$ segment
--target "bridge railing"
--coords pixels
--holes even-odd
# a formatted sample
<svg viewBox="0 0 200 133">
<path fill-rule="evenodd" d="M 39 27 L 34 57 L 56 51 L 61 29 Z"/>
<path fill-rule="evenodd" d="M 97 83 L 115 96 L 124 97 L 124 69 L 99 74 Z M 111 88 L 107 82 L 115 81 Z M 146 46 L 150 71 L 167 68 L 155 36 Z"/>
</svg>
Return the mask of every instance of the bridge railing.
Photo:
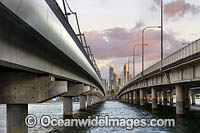
<svg viewBox="0 0 200 133">
<path fill-rule="evenodd" d="M 70 32 L 69 32 L 71 35 L 73 39 L 76 43 L 79 48 L 85 56 L 95 71 L 101 80 L 102 81 L 101 75 L 98 67 L 95 61 L 93 61 L 94 59 L 92 60 L 90 57 L 91 53 L 89 53 L 88 53 L 86 49 L 83 48 L 85 47 L 87 48 L 88 47 L 86 42 L 85 41 L 85 45 L 84 47 L 84 43 L 81 43 L 73 29 L 70 24 L 69 23 L 69 22 L 67 16 L 68 15 L 65 15 L 58 4 L 56 0 L 50 0 L 52 1 L 47 0 L 50 2 L 51 2 L 55 3 L 53 4 L 56 5 L 57 9 L 56 12 L 58 16 L 59 14 L 59 18 L 57 15 L 58 18 L 65 27 L 67 25 L 64 23 L 68 23 L 68 25 L 70 25 L 70 27 L 68 27 L 70 30 Z M 91 52 L 91 50 L 89 51 Z"/>
<path fill-rule="evenodd" d="M 176 62 L 182 59 L 190 56 L 200 52 L 200 40 L 197 40 L 184 47 L 175 52 L 169 56 L 163 59 L 162 64 L 162 66 L 161 65 L 161 61 L 160 61 L 146 69 L 144 72 L 144 75 L 151 73 L 159 69 L 160 67 L 164 67 L 168 65 Z"/>
<path fill-rule="evenodd" d="M 200 53 L 200 39 L 197 40 L 184 47 L 173 53 L 167 57 L 163 59 L 162 63 L 161 65 L 161 61 L 159 61 L 156 63 L 149 67 L 143 72 L 144 76 L 159 70 L 162 67 L 168 66 L 168 65 L 176 62 L 180 60 L 193 55 L 197 53 Z M 122 86 L 122 90 L 126 88 L 126 86 L 140 78 L 142 78 L 142 73 L 137 74 L 131 81 L 130 81 L 125 84 L 123 88 Z"/>
</svg>

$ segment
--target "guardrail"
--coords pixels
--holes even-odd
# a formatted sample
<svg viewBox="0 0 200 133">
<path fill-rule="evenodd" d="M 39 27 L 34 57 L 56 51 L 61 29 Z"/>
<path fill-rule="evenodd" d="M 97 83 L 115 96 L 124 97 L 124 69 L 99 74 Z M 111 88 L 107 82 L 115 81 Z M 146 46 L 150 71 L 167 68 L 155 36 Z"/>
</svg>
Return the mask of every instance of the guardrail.
<svg viewBox="0 0 200 133">
<path fill-rule="evenodd" d="M 93 55 L 91 52 L 90 48 L 87 43 L 86 40 L 85 36 L 86 35 L 82 34 L 79 33 L 80 38 L 82 38 L 83 35 L 83 40 L 85 41 L 80 41 L 77 36 L 72 27 L 70 26 L 70 30 L 70 34 L 74 34 L 72 36 L 73 40 L 77 43 L 76 44 L 85 56 L 97 74 L 101 80 L 102 82 L 102 80 L 101 76 L 100 71 L 97 65 Z M 56 1 L 57 0 L 51 0 L 51 2 L 54 2 L 58 9 L 57 11 L 56 9 L 56 13 L 58 13 L 60 17 L 61 15 L 63 16 L 58 18 L 61 22 L 62 24 L 64 20 L 65 22 L 63 23 L 67 22 L 69 25 L 71 24 L 69 24 L 67 14 L 65 15 Z M 91 59 L 91 55 L 93 56 Z M 47 1 L 50 2 L 49 0 Z M 79 25 L 78 22 L 77 24 Z"/>
<path fill-rule="evenodd" d="M 143 72 L 144 76 L 149 74 L 158 70 L 162 67 L 165 67 L 180 60 L 188 57 L 197 53 L 200 53 L 200 39 L 197 40 L 182 48 L 168 56 L 163 59 L 162 63 L 161 65 L 161 61 L 159 61 L 151 66 L 149 67 Z M 129 81 L 127 84 L 126 83 L 122 89 L 123 91 L 124 87 L 125 87 L 131 83 L 141 78 L 142 78 L 142 74 L 140 73 L 136 75 L 133 79 L 134 80 Z M 120 90 L 119 94 L 121 92 Z"/>
</svg>

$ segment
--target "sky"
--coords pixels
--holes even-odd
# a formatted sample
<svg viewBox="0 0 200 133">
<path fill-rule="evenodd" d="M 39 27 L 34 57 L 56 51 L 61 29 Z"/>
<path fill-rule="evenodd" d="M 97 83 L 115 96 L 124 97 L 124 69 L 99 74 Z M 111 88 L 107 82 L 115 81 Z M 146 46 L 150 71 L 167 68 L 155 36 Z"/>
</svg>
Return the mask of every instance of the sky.
<svg viewBox="0 0 200 133">
<path fill-rule="evenodd" d="M 108 80 L 109 75 L 108 71 L 110 66 L 114 66 L 115 72 L 119 72 L 119 76 L 122 76 L 123 72 L 123 67 L 125 63 L 128 63 L 128 57 L 133 55 L 133 46 L 136 44 L 141 44 L 141 32 L 144 27 L 149 26 L 160 26 L 160 0 L 83 0 L 68 0 L 69 5 L 74 12 L 77 12 L 81 29 L 81 30 L 86 36 L 87 43 L 89 44 L 99 67 L 103 78 Z M 164 6 L 164 57 L 168 56 L 179 49 L 190 43 L 200 38 L 200 23 L 200 0 L 163 0 Z M 147 68 L 160 60 L 160 29 L 157 28 L 153 29 L 149 29 L 145 31 L 145 43 L 148 44 L 145 48 L 145 68 Z M 141 47 L 138 45 L 135 49 L 135 58 L 136 74 L 141 72 Z M 75 24 L 75 18 L 70 15 L 68 20 L 77 33 L 77 27 Z M 132 73 L 133 63 L 130 63 L 130 73 Z M 62 0 L 57 0 L 58 4 L 62 7 Z M 133 60 L 130 57 L 130 62 Z"/>
</svg>

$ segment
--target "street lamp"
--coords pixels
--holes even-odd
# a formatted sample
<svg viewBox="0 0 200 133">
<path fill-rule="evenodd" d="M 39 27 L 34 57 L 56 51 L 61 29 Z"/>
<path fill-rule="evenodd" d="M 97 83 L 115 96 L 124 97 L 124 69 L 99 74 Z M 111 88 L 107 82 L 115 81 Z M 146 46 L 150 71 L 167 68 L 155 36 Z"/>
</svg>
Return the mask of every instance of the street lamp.
<svg viewBox="0 0 200 133">
<path fill-rule="evenodd" d="M 143 77 L 144 65 L 144 33 L 146 29 L 155 28 L 161 28 L 161 26 L 148 26 L 150 27 L 145 27 L 142 31 L 142 75 Z"/>
<path fill-rule="evenodd" d="M 139 46 L 143 44 L 135 44 L 133 47 L 133 78 L 135 75 L 135 49 L 138 45 Z M 145 44 L 143 45 L 147 45 L 149 44 Z"/>
<path fill-rule="evenodd" d="M 129 58 L 134 55 L 129 55 L 128 58 L 128 82 L 129 80 Z M 134 58 L 134 57 L 133 56 L 133 58 Z"/>
</svg>

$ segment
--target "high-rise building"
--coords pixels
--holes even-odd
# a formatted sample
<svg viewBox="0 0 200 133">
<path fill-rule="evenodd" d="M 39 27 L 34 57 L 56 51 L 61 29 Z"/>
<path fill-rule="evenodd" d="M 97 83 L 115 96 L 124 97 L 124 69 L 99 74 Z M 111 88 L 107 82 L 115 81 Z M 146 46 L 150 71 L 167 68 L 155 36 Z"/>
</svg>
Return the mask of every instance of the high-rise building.
<svg viewBox="0 0 200 133">
<path fill-rule="evenodd" d="M 116 86 L 118 86 L 118 73 L 116 71 L 116 73 L 115 76 L 116 74 L 115 78 Z"/>
<path fill-rule="evenodd" d="M 128 64 L 125 64 L 124 67 L 124 83 L 125 85 L 128 81 L 128 75 L 129 77 L 128 70 Z"/>
<path fill-rule="evenodd" d="M 109 87 L 110 85 L 109 89 L 112 90 L 113 89 L 114 79 L 114 68 L 110 66 L 109 69 Z"/>
<path fill-rule="evenodd" d="M 119 89 L 121 89 L 123 85 L 123 78 L 118 78 L 118 83 Z"/>
</svg>

